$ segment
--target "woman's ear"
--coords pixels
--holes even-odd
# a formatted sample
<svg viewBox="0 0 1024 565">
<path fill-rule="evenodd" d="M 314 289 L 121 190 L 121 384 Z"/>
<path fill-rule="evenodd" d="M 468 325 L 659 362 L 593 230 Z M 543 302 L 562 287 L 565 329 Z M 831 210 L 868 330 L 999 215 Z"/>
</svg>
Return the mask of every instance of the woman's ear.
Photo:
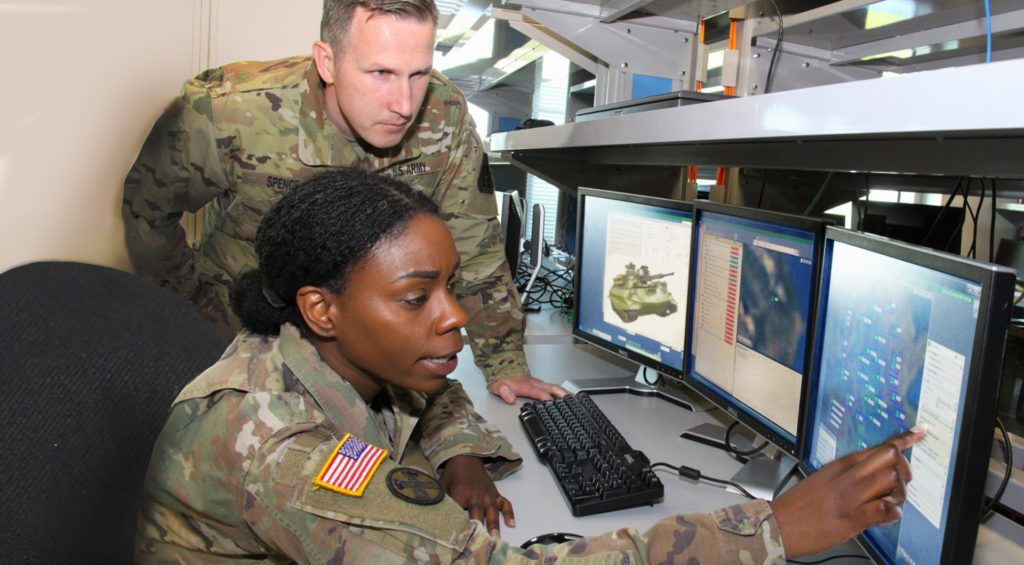
<svg viewBox="0 0 1024 565">
<path fill-rule="evenodd" d="M 303 286 L 297 292 L 297 306 L 307 325 L 314 334 L 321 337 L 333 337 L 335 333 L 335 328 L 330 312 L 332 307 L 328 291 L 320 287 L 312 286 Z"/>
</svg>

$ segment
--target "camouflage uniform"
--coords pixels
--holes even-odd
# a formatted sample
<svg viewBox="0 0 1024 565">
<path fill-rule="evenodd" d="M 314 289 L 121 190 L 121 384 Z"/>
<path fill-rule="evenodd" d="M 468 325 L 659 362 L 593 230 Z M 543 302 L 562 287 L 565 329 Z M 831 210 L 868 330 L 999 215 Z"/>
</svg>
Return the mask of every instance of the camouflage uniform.
<svg viewBox="0 0 1024 565">
<path fill-rule="evenodd" d="M 344 136 L 325 114 L 322 82 L 310 57 L 296 57 L 267 62 L 241 62 L 206 71 L 185 83 L 183 91 L 153 128 L 125 182 L 123 210 L 128 251 L 137 272 L 192 300 L 227 343 L 241 327 L 228 305 L 228 290 L 235 277 L 257 265 L 253 241 L 259 222 L 270 207 L 291 187 L 316 173 L 339 167 L 358 167 L 402 179 L 430 196 L 439 206 L 443 218 L 452 233 L 461 258 L 456 294 L 471 318 L 466 328 L 477 364 L 488 379 L 530 374 L 522 348 L 524 320 L 501 242 L 494 194 L 481 143 L 461 92 L 438 72 L 433 72 L 420 114 L 400 145 L 389 149 L 373 148 Z M 183 211 L 196 211 L 207 205 L 201 237 L 194 248 L 187 245 L 179 222 Z"/>
<path fill-rule="evenodd" d="M 521 461 L 497 430 L 480 419 L 459 385 L 453 382 L 427 404 L 423 395 L 388 388 L 388 406 L 369 408 L 349 384 L 324 364 L 313 347 L 287 324 L 277 339 L 242 333 L 217 364 L 193 381 L 180 394 L 154 450 L 140 516 L 136 553 L 137 562 L 210 562 L 399 563 L 523 563 L 569 559 L 574 563 L 718 562 L 785 563 L 777 526 L 765 501 L 755 501 L 707 514 L 673 516 L 664 519 L 642 534 L 630 528 L 557 546 L 535 546 L 525 551 L 490 535 L 449 497 L 427 506 L 404 502 L 385 485 L 387 472 L 406 465 L 434 471 L 451 456 L 467 453 L 485 457 L 490 475 L 498 479 L 513 471 Z M 313 486 L 313 480 L 346 432 L 390 451 L 359 498 Z"/>
</svg>

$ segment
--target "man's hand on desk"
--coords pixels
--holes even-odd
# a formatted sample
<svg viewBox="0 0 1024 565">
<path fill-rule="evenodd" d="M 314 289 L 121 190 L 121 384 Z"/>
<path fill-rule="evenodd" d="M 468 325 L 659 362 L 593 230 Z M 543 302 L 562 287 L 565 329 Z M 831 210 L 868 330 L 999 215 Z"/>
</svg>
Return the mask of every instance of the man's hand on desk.
<svg viewBox="0 0 1024 565">
<path fill-rule="evenodd" d="M 896 436 L 878 446 L 852 453 L 828 464 L 770 503 L 782 538 L 787 558 L 816 553 L 846 541 L 868 527 L 895 522 L 903 515 L 899 506 L 906 498 L 906 485 L 911 479 L 909 464 L 901 453 L 925 437 L 927 430 L 924 426 L 914 428 Z"/>
<path fill-rule="evenodd" d="M 496 379 L 488 384 L 488 390 L 508 404 L 514 404 L 518 396 L 540 401 L 549 400 L 553 398 L 561 398 L 569 393 L 558 385 L 546 382 L 530 376 L 516 376 Z"/>
</svg>

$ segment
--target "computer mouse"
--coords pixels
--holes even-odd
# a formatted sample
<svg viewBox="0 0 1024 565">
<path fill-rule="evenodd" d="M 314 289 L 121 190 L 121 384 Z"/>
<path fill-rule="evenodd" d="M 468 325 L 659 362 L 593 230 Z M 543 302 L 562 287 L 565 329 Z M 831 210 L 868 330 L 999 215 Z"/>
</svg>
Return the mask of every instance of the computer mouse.
<svg viewBox="0 0 1024 565">
<path fill-rule="evenodd" d="M 542 534 L 528 540 L 520 545 L 523 550 L 535 544 L 559 544 L 578 539 L 584 537 L 578 534 L 559 532 L 553 532 L 551 533 Z"/>
</svg>

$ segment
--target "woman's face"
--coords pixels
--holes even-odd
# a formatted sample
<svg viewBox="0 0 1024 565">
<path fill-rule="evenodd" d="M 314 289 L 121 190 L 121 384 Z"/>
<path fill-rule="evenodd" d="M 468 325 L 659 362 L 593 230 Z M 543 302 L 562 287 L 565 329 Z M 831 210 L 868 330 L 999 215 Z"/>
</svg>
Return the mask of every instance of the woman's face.
<svg viewBox="0 0 1024 565">
<path fill-rule="evenodd" d="M 369 401 L 385 382 L 422 392 L 432 392 L 444 385 L 446 376 L 457 367 L 456 355 L 463 347 L 460 329 L 467 323 L 467 315 L 451 294 L 459 258 L 448 229 L 437 216 L 421 214 L 412 219 L 399 237 L 382 242 L 350 272 L 346 286 L 342 294 L 326 294 L 335 339 L 322 342 L 318 347 L 327 362 Z"/>
</svg>

